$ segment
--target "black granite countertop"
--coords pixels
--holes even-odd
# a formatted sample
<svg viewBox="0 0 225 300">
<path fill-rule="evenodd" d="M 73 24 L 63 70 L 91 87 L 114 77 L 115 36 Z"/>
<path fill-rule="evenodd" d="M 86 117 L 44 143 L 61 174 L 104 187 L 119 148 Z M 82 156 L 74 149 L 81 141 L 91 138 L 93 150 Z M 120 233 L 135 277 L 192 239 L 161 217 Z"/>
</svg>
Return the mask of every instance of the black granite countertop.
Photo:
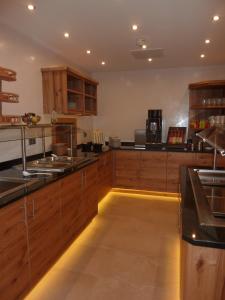
<svg viewBox="0 0 225 300">
<path fill-rule="evenodd" d="M 79 156 L 87 157 L 91 159 L 90 160 L 75 167 L 72 167 L 68 170 L 64 172 L 57 173 L 53 173 L 51 176 L 35 175 L 32 176 L 31 179 L 35 179 L 33 183 L 29 185 L 30 184 L 25 184 L 25 186 L 20 189 L 2 197 L 0 197 L 0 208 L 1 208 L 35 191 L 48 185 L 49 184 L 54 182 L 68 175 L 78 171 L 83 168 L 97 161 L 99 156 L 101 153 L 97 154 L 92 152 L 86 153 L 79 152 Z M 0 173 L 0 177 L 7 178 L 25 179 L 23 178 L 22 172 L 12 167 L 10 168 L 3 168 L 3 169 Z M 102 153 L 106 152 L 110 150 L 111 149 L 107 148 Z"/>
<path fill-rule="evenodd" d="M 225 228 L 209 226 L 200 226 L 199 223 L 194 197 L 190 180 L 187 167 L 183 166 L 181 169 L 181 218 L 182 222 L 181 226 L 182 234 L 182 239 L 194 245 L 208 247 L 225 249 Z"/>
<path fill-rule="evenodd" d="M 119 150 L 138 151 L 148 151 L 167 152 L 173 152 L 192 153 L 213 153 L 213 149 L 210 148 L 212 147 L 207 148 L 202 151 L 194 150 L 192 151 L 187 148 L 185 144 L 183 145 L 169 145 L 165 143 L 159 144 L 153 144 L 149 145 L 146 147 L 139 147 L 135 146 L 133 142 L 122 142 L 120 148 L 115 148 L 112 150 Z"/>
</svg>

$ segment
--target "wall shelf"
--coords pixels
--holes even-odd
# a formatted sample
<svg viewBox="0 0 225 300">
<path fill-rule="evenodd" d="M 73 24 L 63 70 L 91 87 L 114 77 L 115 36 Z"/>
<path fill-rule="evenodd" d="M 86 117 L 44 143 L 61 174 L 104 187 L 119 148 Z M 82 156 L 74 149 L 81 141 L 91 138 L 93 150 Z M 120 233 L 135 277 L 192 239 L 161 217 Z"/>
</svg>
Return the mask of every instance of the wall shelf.
<svg viewBox="0 0 225 300">
<path fill-rule="evenodd" d="M 1 67 L 0 68 L 0 80 L 9 81 L 16 81 L 16 72 L 12 70 Z"/>
<path fill-rule="evenodd" d="M 7 92 L 2 92 L 4 91 L 0 92 L 0 102 L 14 103 L 18 103 L 19 102 L 18 97 L 19 99 L 19 95 L 13 93 Z"/>
</svg>

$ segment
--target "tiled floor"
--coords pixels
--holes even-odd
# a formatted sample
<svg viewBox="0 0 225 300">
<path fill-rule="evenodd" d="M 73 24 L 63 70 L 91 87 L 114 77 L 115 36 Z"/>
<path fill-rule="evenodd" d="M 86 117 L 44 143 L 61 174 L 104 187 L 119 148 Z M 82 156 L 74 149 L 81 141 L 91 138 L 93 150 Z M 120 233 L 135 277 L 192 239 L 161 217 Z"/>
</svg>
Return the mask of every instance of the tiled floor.
<svg viewBox="0 0 225 300">
<path fill-rule="evenodd" d="M 85 231 L 60 259 L 25 300 L 115 300 L 119 299 L 124 300 L 179 300 L 179 245 L 178 222 L 178 202 L 176 198 L 165 198 L 157 196 L 153 197 L 118 193 L 111 193 L 101 202 L 99 214 Z"/>
</svg>

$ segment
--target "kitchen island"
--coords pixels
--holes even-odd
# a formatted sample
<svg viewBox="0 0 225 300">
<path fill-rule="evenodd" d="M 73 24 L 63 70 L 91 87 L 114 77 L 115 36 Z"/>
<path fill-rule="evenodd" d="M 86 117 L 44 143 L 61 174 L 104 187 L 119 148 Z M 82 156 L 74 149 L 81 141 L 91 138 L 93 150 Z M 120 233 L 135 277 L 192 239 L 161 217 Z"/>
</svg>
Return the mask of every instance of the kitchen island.
<svg viewBox="0 0 225 300">
<path fill-rule="evenodd" d="M 187 167 L 182 167 L 181 174 L 181 198 L 180 221 L 181 245 L 181 300 L 186 300 L 190 299 L 195 300 L 225 300 L 225 227 L 205 226 L 200 225 L 193 191 Z"/>
</svg>

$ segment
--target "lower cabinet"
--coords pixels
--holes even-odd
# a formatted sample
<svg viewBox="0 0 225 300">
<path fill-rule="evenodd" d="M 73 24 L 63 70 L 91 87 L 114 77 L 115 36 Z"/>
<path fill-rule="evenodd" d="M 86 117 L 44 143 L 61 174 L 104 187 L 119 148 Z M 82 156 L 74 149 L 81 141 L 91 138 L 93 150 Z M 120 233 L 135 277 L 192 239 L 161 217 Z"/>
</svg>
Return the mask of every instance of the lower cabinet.
<svg viewBox="0 0 225 300">
<path fill-rule="evenodd" d="M 177 193 L 179 192 L 180 172 L 180 166 L 183 165 L 195 165 L 195 161 L 196 155 L 195 153 L 184 153 L 168 152 L 167 155 L 167 171 L 166 169 L 167 176 L 166 174 L 167 180 L 167 186 L 166 188 L 167 192 L 173 192 Z"/>
<path fill-rule="evenodd" d="M 99 201 L 105 197 L 107 193 L 111 190 L 113 182 L 113 158 L 112 151 L 110 151 L 102 154 L 99 158 L 97 166 L 98 166 L 98 193 L 97 191 L 98 197 L 98 201 Z"/>
<path fill-rule="evenodd" d="M 140 162 L 139 181 L 139 185 L 141 189 L 145 189 L 155 191 L 161 191 L 165 192 L 166 190 L 166 169 L 167 157 L 167 153 L 163 152 L 141 152 L 140 155 Z"/>
<path fill-rule="evenodd" d="M 224 249 L 218 249 L 206 247 L 195 246 L 186 242 L 182 240 L 181 243 L 181 300 L 224 300 L 225 298 L 224 277 L 225 279 L 225 253 Z"/>
<path fill-rule="evenodd" d="M 212 167 L 213 161 L 213 154 L 209 153 L 188 153 L 172 152 L 142 151 L 116 150 L 114 153 L 114 179 L 113 186 L 115 187 L 139 189 L 144 189 L 153 191 L 170 192 L 179 193 L 180 171 L 180 166 L 184 165 L 197 166 L 207 166 Z M 225 166 L 225 158 L 218 157 L 217 162 L 217 166 Z"/>
<path fill-rule="evenodd" d="M 83 224 L 84 220 L 81 222 L 79 217 L 83 215 L 83 219 L 84 219 L 84 215 L 87 204 L 84 200 L 82 196 L 83 172 L 79 171 L 68 176 L 62 179 L 61 184 L 60 194 L 61 202 L 61 217 L 62 235 L 63 247 L 68 246 L 74 239 L 78 233 Z"/>
<path fill-rule="evenodd" d="M 24 295 L 28 289 L 29 285 L 29 263 L 28 250 L 27 229 L 25 217 L 25 200 L 21 199 L 5 207 L 0 209 L 0 270 L 1 274 L 0 285 L 0 299 L 5 300 L 22 299 Z"/>
<path fill-rule="evenodd" d="M 83 198 L 86 204 L 86 209 L 87 221 L 90 221 L 93 217 L 97 215 L 98 211 L 98 180 L 98 175 L 97 164 L 95 163 L 83 169 L 83 188 L 82 195 L 83 193 Z"/>
<path fill-rule="evenodd" d="M 60 219 L 60 181 L 57 181 L 27 196 L 27 213 L 28 235 L 30 256 L 31 276 L 31 285 L 35 284 L 43 275 L 54 262 L 61 252 L 62 246 Z"/>
</svg>

